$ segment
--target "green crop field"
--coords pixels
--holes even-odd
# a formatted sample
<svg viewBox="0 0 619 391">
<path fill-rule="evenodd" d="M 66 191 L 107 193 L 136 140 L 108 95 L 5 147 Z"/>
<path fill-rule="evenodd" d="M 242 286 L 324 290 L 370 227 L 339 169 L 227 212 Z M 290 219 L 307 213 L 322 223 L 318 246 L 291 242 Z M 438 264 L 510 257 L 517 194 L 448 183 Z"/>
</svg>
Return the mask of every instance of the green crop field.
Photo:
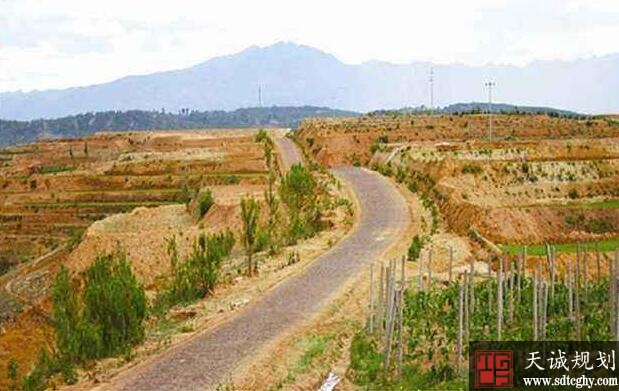
<svg viewBox="0 0 619 391">
<path fill-rule="evenodd" d="M 597 242 L 600 251 L 605 252 L 614 251 L 619 248 L 619 238 L 615 238 Z M 527 245 L 527 254 L 534 256 L 542 256 L 546 254 L 546 248 L 544 244 L 534 244 L 530 245 Z M 575 253 L 577 251 L 578 243 L 563 243 L 559 244 L 553 244 L 557 252 Z M 499 244 L 499 247 L 510 254 L 515 255 L 522 253 L 524 245 L 520 244 Z M 596 243 L 584 243 L 580 243 L 581 247 L 587 244 L 589 250 L 591 251 L 595 250 Z"/>
</svg>

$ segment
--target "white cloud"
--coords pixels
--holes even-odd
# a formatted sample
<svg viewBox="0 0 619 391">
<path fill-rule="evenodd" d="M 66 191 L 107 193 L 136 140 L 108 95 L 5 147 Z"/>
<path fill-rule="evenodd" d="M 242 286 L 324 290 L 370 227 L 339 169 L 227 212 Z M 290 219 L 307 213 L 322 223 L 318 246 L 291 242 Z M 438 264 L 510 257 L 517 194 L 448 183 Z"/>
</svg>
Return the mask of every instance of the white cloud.
<svg viewBox="0 0 619 391">
<path fill-rule="evenodd" d="M 320 0 L 301 2 L 275 0 L 210 2 L 191 0 L 167 2 L 113 0 L 99 1 L 58 0 L 54 1 L 19 0 L 0 0 L 0 91 L 56 88 L 104 82 L 130 74 L 140 74 L 189 66 L 215 56 L 232 53 L 251 45 L 266 45 L 283 40 L 314 46 L 334 54 L 343 61 L 353 63 L 375 59 L 400 63 L 424 60 L 444 63 L 459 62 L 471 64 L 496 63 L 522 64 L 540 59 L 570 59 L 619 51 L 619 3 L 615 0 L 443 0 L 425 1 L 387 0 L 372 2 Z"/>
</svg>

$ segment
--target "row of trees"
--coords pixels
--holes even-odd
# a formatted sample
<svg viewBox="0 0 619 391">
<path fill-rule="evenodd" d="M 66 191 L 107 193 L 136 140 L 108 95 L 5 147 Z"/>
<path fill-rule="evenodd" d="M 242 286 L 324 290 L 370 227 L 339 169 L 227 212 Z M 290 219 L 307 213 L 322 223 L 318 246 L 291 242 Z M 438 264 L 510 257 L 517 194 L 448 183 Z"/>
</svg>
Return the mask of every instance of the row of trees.
<svg viewBox="0 0 619 391">
<path fill-rule="evenodd" d="M 76 381 L 74 369 L 75 365 L 83 365 L 91 360 L 125 354 L 144 339 L 144 321 L 147 315 L 148 306 L 144 288 L 137 280 L 132 272 L 130 262 L 123 255 L 113 256 L 99 256 L 95 261 L 84 273 L 83 285 L 73 278 L 65 267 L 61 268 L 52 286 L 53 320 L 55 332 L 55 348 L 51 351 L 41 349 L 34 369 L 19 383 L 17 379 L 17 363 L 11 359 L 9 367 L 9 386 L 12 390 L 37 391 L 46 389 L 48 379 L 54 375 L 61 374 L 65 382 L 70 384 Z"/>
<path fill-rule="evenodd" d="M 207 235 L 201 234 L 193 244 L 192 253 L 184 260 L 180 260 L 177 242 L 175 236 L 168 240 L 167 250 L 171 264 L 171 277 L 162 292 L 158 295 L 155 305 L 158 313 L 174 305 L 181 303 L 188 303 L 204 296 L 212 292 L 219 279 L 222 263 L 230 254 L 235 242 L 233 233 L 228 230 L 222 233 Z"/>
<path fill-rule="evenodd" d="M 260 130 L 256 136 L 255 141 L 264 144 L 264 155 L 269 172 L 268 183 L 264 196 L 267 212 L 266 223 L 261 224 L 261 204 L 251 197 L 241 199 L 241 216 L 243 224 L 242 237 L 243 247 L 246 254 L 247 264 L 247 274 L 251 276 L 257 272 L 257 265 L 253 259 L 253 253 L 267 248 L 272 255 L 283 245 L 295 244 L 298 240 L 309 237 L 319 230 L 322 211 L 319 194 L 319 187 L 310 170 L 301 164 L 295 164 L 281 179 L 277 195 L 275 191 L 277 168 L 273 158 L 274 142 L 264 130 Z M 281 224 L 280 201 L 284 204 L 288 215 L 287 224 Z"/>
<path fill-rule="evenodd" d="M 223 263 L 230 255 L 236 241 L 233 232 L 228 230 L 215 234 L 202 234 L 194 241 L 191 253 L 181 260 L 176 237 L 169 238 L 166 244 L 172 271 L 150 309 L 142 286 L 132 273 L 130 262 L 123 256 L 101 256 L 85 271 L 82 285 L 73 279 L 67 269 L 63 268 L 57 276 L 52 289 L 53 316 L 56 338 L 56 349 L 51 353 L 43 350 L 34 370 L 24 379 L 22 388 L 13 383 L 15 389 L 44 390 L 48 377 L 62 372 L 65 382 L 71 383 L 76 380 L 73 369 L 77 365 L 83 365 L 92 360 L 129 353 L 133 347 L 145 338 L 144 322 L 149 313 L 161 315 L 174 305 L 186 304 L 212 293 L 220 278 Z M 264 145 L 264 154 L 269 171 L 268 186 L 264 194 L 264 204 L 251 197 L 242 198 L 240 204 L 243 227 L 240 233 L 240 241 L 247 258 L 247 274 L 252 277 L 258 270 L 254 257 L 255 252 L 267 250 L 274 255 L 282 246 L 293 244 L 299 240 L 311 236 L 321 228 L 322 203 L 320 195 L 323 191 L 309 169 L 299 164 L 293 166 L 277 183 L 279 176 L 273 153 L 274 143 L 265 131 L 261 131 L 255 138 Z M 187 194 L 187 202 L 195 201 L 196 211 L 200 218 L 215 204 L 212 192 L 208 190 L 200 193 Z M 283 205 L 288 217 L 284 218 L 279 205 Z M 263 204 L 266 212 L 262 213 Z"/>
</svg>

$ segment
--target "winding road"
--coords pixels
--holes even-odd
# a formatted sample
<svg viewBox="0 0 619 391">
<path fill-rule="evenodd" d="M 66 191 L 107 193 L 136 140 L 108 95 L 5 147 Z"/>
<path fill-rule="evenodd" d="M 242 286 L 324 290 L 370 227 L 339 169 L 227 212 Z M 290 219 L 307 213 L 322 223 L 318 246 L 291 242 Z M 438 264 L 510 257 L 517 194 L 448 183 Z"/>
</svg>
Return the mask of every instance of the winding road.
<svg viewBox="0 0 619 391">
<path fill-rule="evenodd" d="M 246 307 L 228 321 L 166 352 L 118 377 L 108 385 L 111 389 L 132 391 L 145 390 L 199 390 L 213 388 L 225 380 L 243 358 L 250 356 L 265 344 L 315 316 L 334 299 L 341 287 L 371 262 L 378 259 L 399 237 L 406 228 L 408 217 L 407 206 L 403 197 L 386 179 L 375 173 L 361 168 L 345 167 L 331 171 L 341 180 L 350 184 L 358 199 L 361 210 L 360 219 L 354 231 L 330 250 L 311 263 L 304 271 L 280 284 Z M 286 138 L 277 138 L 277 143 L 285 168 L 301 160 L 297 149 L 293 142 Z"/>
</svg>

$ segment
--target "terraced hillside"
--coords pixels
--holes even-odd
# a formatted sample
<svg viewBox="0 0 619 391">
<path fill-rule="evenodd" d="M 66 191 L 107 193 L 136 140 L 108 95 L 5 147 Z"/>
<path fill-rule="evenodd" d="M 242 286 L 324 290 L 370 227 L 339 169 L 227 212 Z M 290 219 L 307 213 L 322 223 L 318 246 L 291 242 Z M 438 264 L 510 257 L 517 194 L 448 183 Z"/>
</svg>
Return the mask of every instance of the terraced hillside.
<svg viewBox="0 0 619 391">
<path fill-rule="evenodd" d="M 265 183 L 266 169 L 262 154 L 262 147 L 249 136 L 230 131 L 222 135 L 203 132 L 173 133 L 103 133 L 80 139 L 55 140 L 0 150 L 0 252 L 8 263 L 15 264 L 43 254 L 64 242 L 78 236 L 89 224 L 112 214 L 130 211 L 139 206 L 155 206 L 184 202 L 195 189 L 205 186 L 239 186 Z"/>
<path fill-rule="evenodd" d="M 157 276 L 169 270 L 163 242 L 180 230 L 185 235 L 179 245 L 184 254 L 198 232 L 221 229 L 223 225 L 238 223 L 238 198 L 244 194 L 259 193 L 265 188 L 268 171 L 264 158 L 263 145 L 255 140 L 254 131 L 204 131 L 119 133 L 100 133 L 86 138 L 54 140 L 0 150 L 0 262 L 3 266 L 0 275 L 0 363 L 5 369 L 10 356 L 20 365 L 20 376 L 27 374 L 41 347 L 50 346 L 54 339 L 50 321 L 51 305 L 49 298 L 51 283 L 61 264 L 77 273 L 87 267 L 99 255 L 123 250 L 134 262 L 134 269 L 140 276 L 141 281 L 150 287 Z M 191 213 L 195 205 L 186 205 L 203 188 L 211 189 L 217 199 L 209 215 L 198 221 Z M 0 388 L 6 386 L 5 379 L 0 379 Z"/>
<path fill-rule="evenodd" d="M 492 140 L 489 136 L 488 116 L 482 115 L 457 115 L 423 116 L 399 115 L 322 120 L 305 120 L 298 132 L 298 137 L 306 148 L 319 163 L 331 166 L 342 164 L 366 165 L 407 184 L 410 189 L 424 195 L 428 205 L 436 205 L 435 219 L 444 223 L 447 229 L 463 237 L 484 238 L 513 251 L 521 244 L 565 243 L 564 250 L 575 249 L 575 242 L 600 242 L 602 248 L 612 249 L 619 244 L 619 122 L 615 117 L 591 118 L 582 120 L 535 115 L 493 115 Z"/>
</svg>

